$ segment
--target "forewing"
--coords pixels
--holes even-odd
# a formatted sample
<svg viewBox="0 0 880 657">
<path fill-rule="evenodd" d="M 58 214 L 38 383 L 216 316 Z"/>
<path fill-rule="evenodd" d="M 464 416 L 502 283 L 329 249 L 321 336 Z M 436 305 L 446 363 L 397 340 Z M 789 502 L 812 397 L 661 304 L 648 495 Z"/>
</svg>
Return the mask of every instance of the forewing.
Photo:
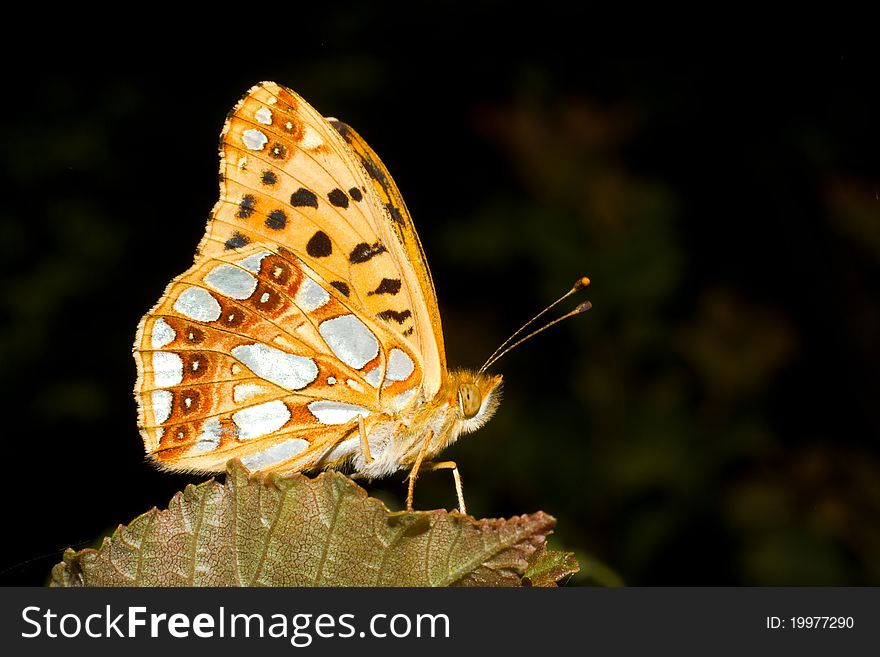
<svg viewBox="0 0 880 657">
<path fill-rule="evenodd" d="M 229 115 L 221 139 L 221 194 L 200 247 L 201 255 L 215 255 L 253 243 L 282 244 L 348 298 L 361 312 L 387 324 L 415 347 L 425 378 L 422 383 L 423 395 L 430 399 L 439 388 L 445 366 L 442 335 L 433 284 L 413 226 L 396 186 L 377 156 L 354 131 L 335 120 L 327 120 L 290 89 L 266 81 L 252 88 Z"/>
<path fill-rule="evenodd" d="M 420 304 L 414 304 L 415 318 L 415 339 L 424 362 L 424 379 L 423 386 L 433 394 L 440 386 L 446 371 L 445 351 L 441 323 L 434 285 L 425 254 L 410 214 L 392 177 L 378 156 L 353 128 L 335 119 L 328 119 L 350 147 L 369 179 L 371 186 L 377 197 L 385 220 L 378 223 L 378 231 L 383 242 L 393 248 L 396 259 L 408 265 L 401 268 L 403 275 L 408 278 L 410 289 L 418 289 Z"/>
</svg>

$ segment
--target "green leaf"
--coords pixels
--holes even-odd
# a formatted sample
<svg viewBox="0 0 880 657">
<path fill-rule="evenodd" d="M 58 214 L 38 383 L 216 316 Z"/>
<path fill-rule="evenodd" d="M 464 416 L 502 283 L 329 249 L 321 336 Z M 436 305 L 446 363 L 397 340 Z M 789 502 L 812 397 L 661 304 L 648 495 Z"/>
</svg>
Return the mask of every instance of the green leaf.
<svg viewBox="0 0 880 657">
<path fill-rule="evenodd" d="M 555 587 L 561 579 L 578 572 L 580 568 L 574 554 L 570 552 L 552 551 L 547 551 L 544 545 L 534 553 L 529 566 L 524 575 L 523 584 L 527 586 L 540 587 Z"/>
<path fill-rule="evenodd" d="M 570 559 L 563 559 L 560 566 L 550 566 L 544 551 L 545 539 L 555 525 L 555 519 L 542 512 L 501 520 L 478 520 L 443 510 L 393 513 L 344 475 L 328 471 L 312 479 L 299 474 L 288 476 L 252 476 L 235 461 L 227 469 L 225 485 L 212 479 L 175 495 L 166 511 L 152 510 L 116 530 L 97 550 L 67 551 L 52 572 L 52 586 L 517 586 L 529 568 L 537 568 L 532 578 L 546 584 L 573 571 Z M 537 565 L 532 562 L 539 553 L 544 555 Z"/>
</svg>

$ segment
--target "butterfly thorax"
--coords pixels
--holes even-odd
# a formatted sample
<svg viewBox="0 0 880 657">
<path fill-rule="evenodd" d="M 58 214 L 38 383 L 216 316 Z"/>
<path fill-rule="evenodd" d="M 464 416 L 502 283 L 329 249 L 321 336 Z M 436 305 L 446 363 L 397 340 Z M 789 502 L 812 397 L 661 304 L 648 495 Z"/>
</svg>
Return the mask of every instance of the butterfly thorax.
<svg viewBox="0 0 880 657">
<path fill-rule="evenodd" d="M 351 466 L 357 474 L 371 479 L 385 476 L 393 472 L 411 467 L 416 461 L 420 452 L 428 440 L 423 459 L 430 460 L 458 439 L 460 435 L 476 431 L 492 417 L 500 402 L 500 387 L 503 377 L 465 370 L 455 370 L 447 373 L 438 392 L 430 399 L 417 401 L 397 415 L 372 424 L 367 434 L 374 460 L 368 462 L 360 451 L 352 455 Z"/>
</svg>

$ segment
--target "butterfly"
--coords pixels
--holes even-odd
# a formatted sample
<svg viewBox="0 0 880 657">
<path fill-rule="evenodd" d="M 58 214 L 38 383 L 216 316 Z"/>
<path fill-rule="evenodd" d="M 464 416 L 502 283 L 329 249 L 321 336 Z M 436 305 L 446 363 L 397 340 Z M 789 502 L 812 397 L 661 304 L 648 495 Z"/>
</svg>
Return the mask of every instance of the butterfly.
<svg viewBox="0 0 880 657">
<path fill-rule="evenodd" d="M 139 426 L 147 454 L 161 469 L 204 473 L 221 472 L 235 458 L 252 472 L 293 473 L 344 467 L 367 480 L 410 469 L 406 508 L 412 511 L 414 482 L 420 470 L 451 469 L 461 514 L 467 513 L 456 463 L 431 460 L 462 435 L 482 427 L 498 407 L 502 377 L 481 371 L 448 370 L 436 293 L 422 246 L 400 193 L 379 157 L 351 127 L 333 118 L 324 118 L 291 89 L 266 81 L 250 89 L 228 115 L 220 139 L 220 199 L 213 208 L 192 267 L 171 281 L 158 302 L 139 322 L 134 349 L 138 375 L 135 389 Z"/>
</svg>

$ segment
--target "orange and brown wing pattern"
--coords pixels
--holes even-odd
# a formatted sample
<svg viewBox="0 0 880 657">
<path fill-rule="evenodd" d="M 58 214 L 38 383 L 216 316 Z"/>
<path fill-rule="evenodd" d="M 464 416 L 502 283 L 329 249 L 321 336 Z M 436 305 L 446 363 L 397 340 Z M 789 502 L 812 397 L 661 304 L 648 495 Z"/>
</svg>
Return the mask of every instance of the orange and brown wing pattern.
<svg viewBox="0 0 880 657">
<path fill-rule="evenodd" d="M 230 458 L 240 458 L 251 470 L 299 470 L 311 467 L 357 428 L 358 415 L 372 424 L 402 409 L 416 397 L 421 379 L 417 356 L 408 342 L 382 322 L 361 314 L 346 296 L 288 249 L 253 244 L 203 259 L 171 283 L 157 306 L 140 322 L 134 351 L 139 373 L 136 389 L 140 426 L 146 450 L 161 466 L 171 469 L 220 471 Z"/>
<path fill-rule="evenodd" d="M 438 390 L 446 373 L 445 351 L 441 323 L 434 285 L 425 254 L 410 214 L 392 177 L 376 153 L 354 129 L 337 119 L 328 119 L 350 147 L 369 179 L 371 186 L 378 198 L 385 220 L 379 223 L 380 238 L 394 250 L 395 258 L 410 265 L 402 272 L 411 278 L 411 286 L 418 289 L 420 304 L 415 304 L 415 340 L 424 357 L 425 369 L 424 389 L 434 392 Z"/>
<path fill-rule="evenodd" d="M 146 451 L 166 468 L 219 471 L 235 456 L 255 470 L 300 470 L 322 462 L 362 421 L 367 434 L 376 423 L 390 421 L 409 404 L 434 394 L 446 369 L 433 286 L 409 216 L 387 171 L 369 147 L 349 129 L 326 120 L 292 91 L 269 81 L 253 87 L 229 114 L 220 137 L 221 188 L 193 267 L 170 283 L 160 301 L 140 322 L 135 347 L 138 375 L 135 393 Z"/>
<path fill-rule="evenodd" d="M 269 81 L 253 87 L 228 116 L 221 138 L 221 196 L 209 220 L 206 234 L 199 248 L 199 258 L 238 250 L 249 244 L 279 244 L 293 252 L 365 314 L 375 317 L 412 342 L 422 358 L 421 340 L 415 340 L 418 320 L 427 316 L 423 288 L 407 256 L 389 242 L 387 209 L 357 155 L 332 125 L 293 91 Z M 427 352 L 429 371 L 435 371 L 436 348 Z M 436 306 L 432 295 L 427 303 Z"/>
</svg>

